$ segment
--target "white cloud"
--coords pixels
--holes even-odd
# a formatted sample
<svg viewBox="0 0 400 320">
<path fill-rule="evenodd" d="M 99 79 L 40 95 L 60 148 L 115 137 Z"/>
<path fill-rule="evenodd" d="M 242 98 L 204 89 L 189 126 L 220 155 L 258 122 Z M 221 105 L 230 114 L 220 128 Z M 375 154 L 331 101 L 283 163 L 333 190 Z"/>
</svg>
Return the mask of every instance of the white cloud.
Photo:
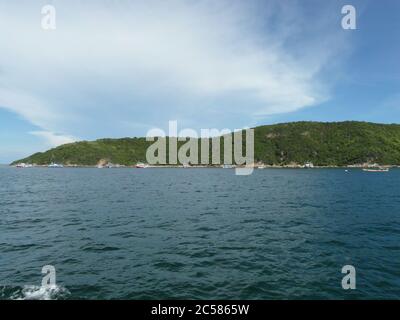
<svg viewBox="0 0 400 320">
<path fill-rule="evenodd" d="M 55 144 L 73 139 L 68 135 L 86 137 L 132 135 L 121 123 L 144 123 L 157 126 L 171 119 L 186 119 L 188 123 L 205 127 L 216 126 L 220 127 L 247 125 L 257 117 L 292 111 L 319 103 L 328 97 L 327 89 L 319 74 L 321 69 L 337 50 L 338 42 L 326 48 L 325 42 L 330 36 L 323 27 L 321 38 L 303 39 L 300 30 L 293 29 L 293 25 L 304 26 L 304 17 L 295 1 L 289 6 L 276 1 L 266 3 L 233 1 L 140 1 L 83 3 L 79 1 L 53 1 L 57 11 L 57 31 L 45 31 L 40 28 L 40 16 L 41 0 L 20 7 L 12 3 L 3 4 L 0 14 L 0 37 L 7 40 L 0 42 L 0 105 L 20 115 L 41 129 L 35 133 Z M 314 25 L 325 18 L 312 16 Z M 60 137 L 51 132 L 60 132 Z"/>
<path fill-rule="evenodd" d="M 46 145 L 50 147 L 55 147 L 63 144 L 70 143 L 80 140 L 76 138 L 71 136 L 59 135 L 49 131 L 31 131 L 30 134 L 37 136 L 45 140 Z"/>
</svg>

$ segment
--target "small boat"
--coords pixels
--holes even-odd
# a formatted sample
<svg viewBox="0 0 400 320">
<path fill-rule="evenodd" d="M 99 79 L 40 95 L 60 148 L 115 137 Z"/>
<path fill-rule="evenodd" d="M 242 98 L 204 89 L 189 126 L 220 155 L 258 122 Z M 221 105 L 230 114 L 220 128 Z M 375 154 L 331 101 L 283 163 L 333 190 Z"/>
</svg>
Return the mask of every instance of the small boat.
<svg viewBox="0 0 400 320">
<path fill-rule="evenodd" d="M 267 167 L 265 165 L 262 165 L 258 166 L 258 169 L 264 169 Z"/>
<path fill-rule="evenodd" d="M 189 168 L 192 166 L 190 164 L 186 163 L 184 163 L 183 166 L 183 168 Z"/>
<path fill-rule="evenodd" d="M 314 167 L 313 163 L 309 162 L 307 162 L 304 164 L 304 168 L 314 168 Z"/>
<path fill-rule="evenodd" d="M 47 168 L 62 168 L 65 167 L 61 164 L 58 164 L 53 162 L 47 166 L 49 167 Z"/>
<path fill-rule="evenodd" d="M 388 172 L 389 170 L 389 168 L 363 168 L 362 170 L 366 172 Z"/>
<path fill-rule="evenodd" d="M 221 166 L 221 168 L 226 169 L 232 169 L 236 167 L 235 165 L 225 164 Z"/>
<path fill-rule="evenodd" d="M 18 163 L 16 166 L 16 168 L 30 168 L 34 166 L 31 164 L 22 163 Z"/>
<path fill-rule="evenodd" d="M 138 168 L 146 168 L 149 166 L 143 163 L 137 163 L 135 167 Z"/>
</svg>

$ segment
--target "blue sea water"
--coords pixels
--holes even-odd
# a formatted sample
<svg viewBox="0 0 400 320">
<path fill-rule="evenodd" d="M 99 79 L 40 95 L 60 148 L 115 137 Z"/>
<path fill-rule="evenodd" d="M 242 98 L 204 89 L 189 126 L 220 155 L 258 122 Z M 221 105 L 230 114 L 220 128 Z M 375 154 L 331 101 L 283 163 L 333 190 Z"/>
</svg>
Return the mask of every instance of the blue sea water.
<svg viewBox="0 0 400 320">
<path fill-rule="evenodd" d="M 0 167 L 0 299 L 50 298 L 59 299 L 380 299 L 397 299 L 400 295 L 400 170 L 394 169 L 387 173 L 370 173 L 355 169 L 346 172 L 342 169 L 274 169 L 256 170 L 251 176 L 235 176 L 232 169 L 64 169 Z M 58 286 L 52 291 L 41 292 L 41 270 L 44 265 L 55 265 Z M 343 265 L 353 265 L 356 269 L 356 290 L 342 290 Z"/>
</svg>

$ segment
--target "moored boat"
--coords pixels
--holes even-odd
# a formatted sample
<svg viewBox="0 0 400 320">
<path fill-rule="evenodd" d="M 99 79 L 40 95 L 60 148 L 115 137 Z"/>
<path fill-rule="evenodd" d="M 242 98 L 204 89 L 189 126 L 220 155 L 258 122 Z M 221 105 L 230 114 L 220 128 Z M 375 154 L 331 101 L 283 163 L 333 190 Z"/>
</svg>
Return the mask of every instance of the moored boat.
<svg viewBox="0 0 400 320">
<path fill-rule="evenodd" d="M 313 163 L 309 162 L 307 162 L 304 164 L 304 168 L 314 168 L 314 167 Z"/>
<path fill-rule="evenodd" d="M 389 168 L 363 168 L 362 170 L 366 172 L 388 172 L 389 170 Z"/>
<path fill-rule="evenodd" d="M 47 166 L 49 167 L 47 168 L 62 168 L 65 167 L 61 164 L 58 164 L 53 162 Z"/>
<path fill-rule="evenodd" d="M 16 168 L 30 168 L 34 166 L 31 164 L 22 163 L 18 163 L 17 165 L 16 163 Z"/>
<path fill-rule="evenodd" d="M 142 163 L 137 163 L 135 167 L 138 168 L 147 168 L 148 166 L 146 164 Z"/>
</svg>

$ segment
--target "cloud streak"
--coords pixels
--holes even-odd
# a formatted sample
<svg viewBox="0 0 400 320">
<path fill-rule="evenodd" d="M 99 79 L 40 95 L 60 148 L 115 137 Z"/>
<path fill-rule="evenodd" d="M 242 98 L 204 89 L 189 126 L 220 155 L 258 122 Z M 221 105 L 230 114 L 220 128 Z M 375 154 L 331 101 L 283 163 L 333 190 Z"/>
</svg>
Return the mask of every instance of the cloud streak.
<svg viewBox="0 0 400 320">
<path fill-rule="evenodd" d="M 71 136 L 59 135 L 52 132 L 46 131 L 31 131 L 30 134 L 43 138 L 46 144 L 50 147 L 54 147 L 65 144 L 74 142 L 78 140 L 77 138 Z"/>
</svg>

